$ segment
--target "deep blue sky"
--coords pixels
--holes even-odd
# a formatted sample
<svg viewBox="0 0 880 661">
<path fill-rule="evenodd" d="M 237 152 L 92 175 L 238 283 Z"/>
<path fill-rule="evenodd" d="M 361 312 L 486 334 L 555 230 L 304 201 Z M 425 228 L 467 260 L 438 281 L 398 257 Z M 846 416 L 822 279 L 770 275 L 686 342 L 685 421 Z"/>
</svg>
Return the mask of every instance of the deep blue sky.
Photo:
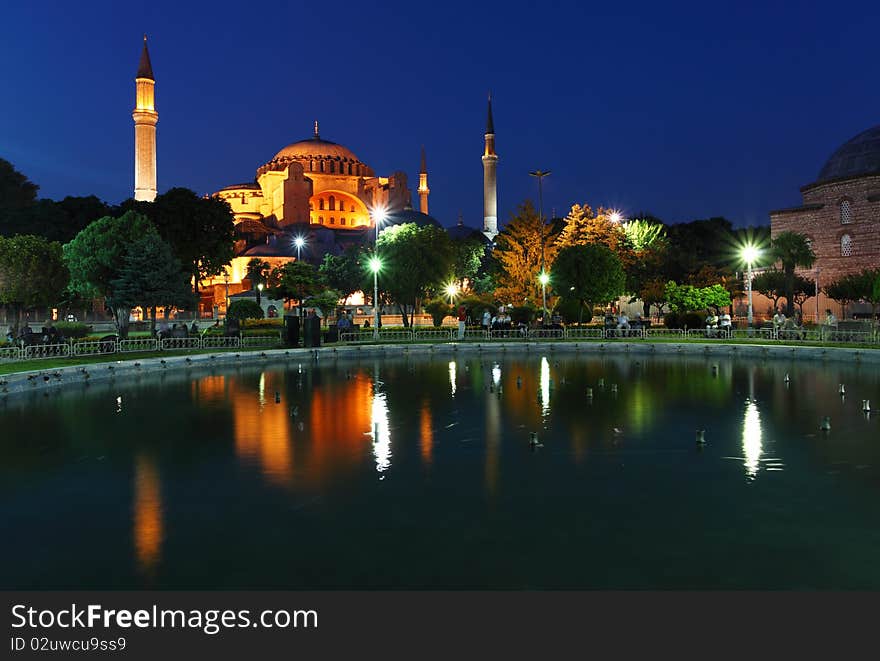
<svg viewBox="0 0 880 661">
<path fill-rule="evenodd" d="M 148 33 L 157 83 L 159 187 L 186 186 L 204 194 L 254 177 L 255 169 L 288 143 L 309 137 L 316 117 L 323 137 L 346 145 L 380 174 L 403 169 L 416 189 L 420 145 L 428 151 L 431 214 L 449 226 L 461 210 L 468 225 L 482 224 L 482 147 L 487 89 L 492 91 L 499 156 L 499 217 L 506 221 L 518 202 L 537 193 L 529 169 L 553 170 L 545 182 L 545 210 L 562 214 L 573 201 L 616 206 L 631 214 L 644 209 L 670 222 L 723 214 L 739 225 L 768 222 L 768 210 L 799 204 L 799 186 L 813 181 L 827 156 L 842 142 L 880 121 L 877 51 L 879 3 L 761 2 L 496 2 L 239 2 L 20 2 L 0 9 L 5 29 L 0 50 L 0 153 L 41 187 L 42 197 L 95 194 L 112 203 L 132 195 L 134 77 L 144 32 Z"/>
</svg>

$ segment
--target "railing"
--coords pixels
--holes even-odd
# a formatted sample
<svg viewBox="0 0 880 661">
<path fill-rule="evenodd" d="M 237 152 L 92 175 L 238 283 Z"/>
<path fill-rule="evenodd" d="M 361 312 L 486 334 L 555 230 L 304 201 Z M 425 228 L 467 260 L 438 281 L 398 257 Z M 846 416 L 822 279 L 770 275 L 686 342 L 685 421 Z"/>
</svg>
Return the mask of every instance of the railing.
<svg viewBox="0 0 880 661">
<path fill-rule="evenodd" d="M 269 336 L 245 336 L 241 338 L 240 347 L 269 347 L 281 344 L 281 334 Z"/>
<path fill-rule="evenodd" d="M 708 329 L 702 328 L 686 330 L 659 328 L 629 329 L 604 329 L 600 327 L 563 329 L 525 329 L 495 330 L 467 329 L 462 341 L 495 343 L 506 341 L 618 340 L 622 341 L 659 339 L 700 342 L 719 340 L 779 342 L 788 344 L 817 342 L 880 345 L 880 337 L 876 330 L 863 329 L 859 330 L 821 328 L 817 329 L 776 329 L 770 328 L 738 329 Z M 87 341 L 18 347 L 10 346 L 0 347 L 0 360 L 7 361 L 107 355 L 121 353 L 251 348 L 281 346 L 283 337 L 280 333 L 275 335 L 232 337 L 213 335 L 178 338 L 166 338 L 161 341 L 151 338 Z M 456 328 L 381 328 L 375 337 L 372 328 L 339 333 L 340 344 L 401 343 L 425 341 L 442 342 L 459 341 Z"/>
<path fill-rule="evenodd" d="M 70 344 L 44 344 L 40 345 L 32 345 L 25 347 L 23 358 L 28 359 L 56 358 L 67 357 L 70 355 Z"/>
<path fill-rule="evenodd" d="M 72 344 L 72 355 L 76 356 L 112 354 L 118 352 L 117 342 L 114 340 L 103 340 L 99 341 L 77 342 Z"/>
<path fill-rule="evenodd" d="M 229 349 L 240 348 L 241 344 L 239 338 L 235 336 L 226 336 L 206 335 L 201 338 L 202 348 L 222 348 Z"/>
<path fill-rule="evenodd" d="M 159 349 L 158 342 L 155 338 L 138 338 L 136 339 L 131 339 L 121 340 L 117 342 L 117 351 L 121 353 L 134 352 L 144 352 L 155 351 Z"/>
</svg>

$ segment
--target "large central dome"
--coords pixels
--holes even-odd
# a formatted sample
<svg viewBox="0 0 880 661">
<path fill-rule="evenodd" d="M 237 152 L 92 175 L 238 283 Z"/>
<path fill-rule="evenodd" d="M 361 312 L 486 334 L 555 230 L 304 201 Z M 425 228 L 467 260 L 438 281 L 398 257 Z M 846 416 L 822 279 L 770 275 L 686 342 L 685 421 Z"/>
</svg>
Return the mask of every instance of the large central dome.
<svg viewBox="0 0 880 661">
<path fill-rule="evenodd" d="M 291 163 L 296 162 L 302 165 L 303 169 L 307 176 L 324 174 L 373 177 L 374 173 L 367 165 L 360 161 L 354 153 L 345 146 L 321 138 L 318 132 L 318 126 L 316 121 L 313 137 L 290 144 L 281 149 L 270 161 L 257 170 L 258 175 L 268 171 L 279 171 L 288 168 Z"/>
<path fill-rule="evenodd" d="M 819 173 L 818 182 L 867 175 L 880 174 L 880 126 L 876 126 L 859 134 L 844 144 L 833 153 Z"/>
<path fill-rule="evenodd" d="M 291 158 L 301 159 L 305 158 L 312 159 L 336 159 L 354 162 L 360 162 L 356 155 L 345 146 L 316 137 L 310 139 L 299 141 L 286 146 L 275 155 L 274 159 Z"/>
</svg>

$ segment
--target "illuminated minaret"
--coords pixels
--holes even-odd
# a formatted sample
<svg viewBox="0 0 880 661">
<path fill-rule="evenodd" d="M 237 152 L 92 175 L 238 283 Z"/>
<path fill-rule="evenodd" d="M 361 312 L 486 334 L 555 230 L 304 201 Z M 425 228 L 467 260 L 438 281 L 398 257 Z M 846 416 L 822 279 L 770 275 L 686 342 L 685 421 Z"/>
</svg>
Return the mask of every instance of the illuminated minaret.
<svg viewBox="0 0 880 661">
<path fill-rule="evenodd" d="M 420 211 L 424 214 L 428 215 L 428 196 L 430 192 L 428 187 L 425 150 L 423 145 L 421 153 L 421 165 L 419 177 L 419 183 L 418 192 L 420 200 Z"/>
<path fill-rule="evenodd" d="M 498 234 L 497 211 L 497 195 L 496 172 L 498 157 L 495 151 L 495 136 L 491 102 L 491 95 L 488 101 L 488 111 L 484 153 L 482 157 L 484 172 L 484 223 L 483 232 L 491 241 Z"/>
<path fill-rule="evenodd" d="M 154 94 L 155 82 L 147 46 L 147 38 L 144 34 L 144 43 L 136 78 L 136 106 L 132 114 L 135 126 L 135 175 L 134 200 L 153 202 L 157 194 L 156 129 L 158 114 L 155 109 Z"/>
</svg>

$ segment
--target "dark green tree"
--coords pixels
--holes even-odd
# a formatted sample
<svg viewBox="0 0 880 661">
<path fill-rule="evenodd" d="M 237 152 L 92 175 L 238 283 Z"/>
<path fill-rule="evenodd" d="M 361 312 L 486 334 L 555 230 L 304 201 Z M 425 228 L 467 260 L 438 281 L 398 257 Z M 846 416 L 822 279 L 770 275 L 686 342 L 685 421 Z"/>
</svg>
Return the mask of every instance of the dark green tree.
<svg viewBox="0 0 880 661">
<path fill-rule="evenodd" d="M 451 271 L 453 256 L 450 237 L 444 230 L 433 225 L 419 226 L 413 223 L 388 227 L 380 235 L 378 241 L 378 253 L 382 263 L 382 270 L 379 276 L 379 286 L 399 307 L 405 327 L 411 326 L 413 314 L 421 301 L 431 290 L 441 287 Z"/>
<path fill-rule="evenodd" d="M 36 307 L 48 307 L 58 303 L 62 298 L 69 279 L 69 272 L 63 261 L 62 245 L 56 242 L 49 242 L 45 238 L 31 235 L 19 235 L 9 238 L 0 237 L 0 304 L 7 306 L 13 313 L 13 327 L 17 333 L 22 313 Z"/>
<path fill-rule="evenodd" d="M 201 279 L 222 274 L 224 266 L 228 264 L 234 255 L 234 219 L 228 203 L 217 197 L 201 197 L 191 190 L 184 188 L 172 188 L 155 199 L 154 203 L 139 203 L 131 201 L 124 203 L 129 207 L 133 207 L 145 214 L 153 223 L 161 236 L 170 246 L 193 280 L 194 290 L 197 294 Z"/>
<path fill-rule="evenodd" d="M 775 268 L 770 268 L 754 276 L 752 282 L 753 291 L 757 291 L 768 298 L 772 300 L 774 310 L 778 308 L 778 301 L 785 296 L 785 276 L 783 272 Z"/>
<path fill-rule="evenodd" d="M 789 317 L 793 314 L 794 296 L 796 282 L 795 273 L 796 268 L 810 268 L 814 264 L 816 257 L 806 236 L 795 232 L 787 231 L 779 234 L 771 241 L 771 255 L 781 263 L 785 278 L 784 289 L 787 302 L 786 313 Z"/>
<path fill-rule="evenodd" d="M 602 244 L 591 243 L 589 244 L 568 246 L 560 250 L 556 257 L 552 273 L 552 286 L 563 296 L 579 302 L 578 323 L 582 322 L 584 305 L 591 310 L 596 303 L 605 303 L 615 299 L 625 292 L 626 278 L 620 259 L 613 250 Z"/>
<path fill-rule="evenodd" d="M 170 247 L 155 230 L 140 237 L 129 247 L 118 275 L 111 283 L 116 304 L 120 306 L 141 307 L 149 311 L 151 322 L 151 334 L 155 335 L 156 313 L 158 307 L 165 307 L 166 313 L 171 307 L 185 308 L 194 306 L 195 300 L 190 284 L 190 277 L 173 254 Z"/>
<path fill-rule="evenodd" d="M 70 272 L 70 288 L 73 293 L 83 298 L 103 297 L 106 303 L 112 310 L 120 337 L 127 337 L 130 308 L 124 301 L 116 301 L 113 283 L 119 276 L 124 266 L 129 249 L 137 240 L 156 230 L 147 217 L 129 210 L 118 218 L 108 216 L 95 221 L 83 230 L 69 243 L 64 245 L 64 260 Z"/>
<path fill-rule="evenodd" d="M 262 308 L 254 301 L 244 299 L 231 302 L 228 307 L 226 315 L 227 320 L 262 319 L 264 315 Z"/>
<path fill-rule="evenodd" d="M 463 287 L 466 280 L 472 283 L 480 271 L 483 264 L 485 252 L 485 243 L 472 238 L 465 239 L 451 240 L 452 258 L 452 279 L 457 283 L 459 287 Z"/>
<path fill-rule="evenodd" d="M 272 298 L 284 300 L 289 303 L 294 299 L 298 301 L 301 310 L 304 300 L 308 297 L 320 293 L 324 288 L 320 275 L 314 266 L 304 261 L 294 261 L 275 268 L 270 276 L 273 286 L 269 291 Z"/>
<path fill-rule="evenodd" d="M 9 161 L 0 158 L 0 235 L 9 236 L 20 233 L 24 233 L 19 226 L 19 216 L 35 203 L 38 186 L 30 181 L 25 175 L 17 171 Z"/>
<path fill-rule="evenodd" d="M 326 254 L 319 268 L 319 272 L 329 287 L 338 291 L 343 299 L 347 301 L 349 297 L 363 286 L 363 249 L 356 245 L 349 245 L 340 256 Z"/>
</svg>

